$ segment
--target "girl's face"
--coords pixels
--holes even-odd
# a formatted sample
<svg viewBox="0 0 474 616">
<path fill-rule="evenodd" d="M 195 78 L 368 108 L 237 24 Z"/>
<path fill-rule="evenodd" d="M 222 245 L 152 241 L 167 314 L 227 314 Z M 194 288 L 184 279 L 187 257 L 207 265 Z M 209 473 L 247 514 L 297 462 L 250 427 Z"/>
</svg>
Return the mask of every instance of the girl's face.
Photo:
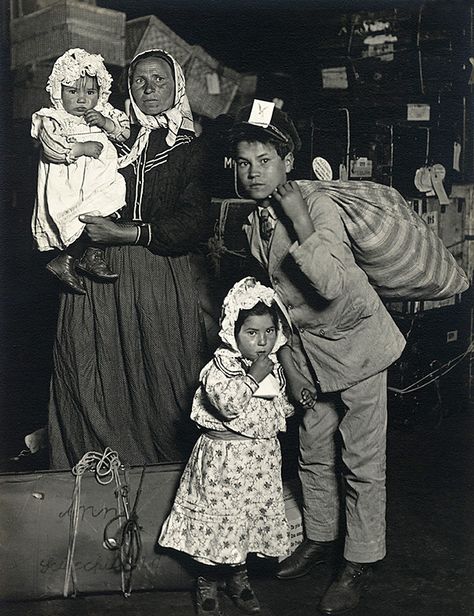
<svg viewBox="0 0 474 616">
<path fill-rule="evenodd" d="M 88 110 L 92 109 L 97 105 L 99 98 L 99 89 L 96 77 L 85 76 L 77 80 L 73 86 L 62 85 L 62 101 L 65 111 L 72 115 L 79 117 L 83 116 Z"/>
<path fill-rule="evenodd" d="M 271 314 L 264 314 L 262 315 L 252 315 L 248 316 L 243 323 L 236 337 L 237 345 L 242 356 L 250 360 L 254 361 L 261 355 L 268 355 L 272 350 L 275 344 L 277 333 Z"/>
<path fill-rule="evenodd" d="M 237 169 L 237 174 L 239 182 L 246 196 L 257 201 L 262 201 L 270 197 L 277 186 L 285 182 L 287 173 L 291 170 L 294 155 L 290 153 L 283 159 L 278 155 L 274 145 L 258 142 L 241 141 L 237 144 L 235 162 Z"/>
<path fill-rule="evenodd" d="M 157 115 L 169 109 L 173 106 L 175 91 L 175 85 L 171 67 L 166 60 L 156 57 L 147 57 L 137 63 L 133 70 L 131 81 L 131 92 L 134 99 L 140 110 L 147 115 Z"/>
</svg>

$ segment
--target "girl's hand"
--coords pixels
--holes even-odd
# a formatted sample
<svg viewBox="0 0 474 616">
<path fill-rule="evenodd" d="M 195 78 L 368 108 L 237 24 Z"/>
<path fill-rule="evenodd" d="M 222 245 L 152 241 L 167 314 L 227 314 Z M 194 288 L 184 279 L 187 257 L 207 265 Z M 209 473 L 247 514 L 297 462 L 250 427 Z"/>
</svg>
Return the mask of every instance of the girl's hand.
<svg viewBox="0 0 474 616">
<path fill-rule="evenodd" d="M 82 152 L 82 156 L 88 156 L 93 158 L 98 159 L 103 149 L 103 144 L 99 142 L 93 141 L 88 141 L 81 144 L 74 144 L 79 146 L 79 148 Z"/>
<path fill-rule="evenodd" d="M 78 217 L 80 221 L 86 224 L 85 228 L 85 232 L 92 242 L 109 245 L 126 244 L 133 244 L 136 238 L 136 228 L 117 224 L 108 218 L 94 215 L 82 215 Z"/>
<path fill-rule="evenodd" d="M 94 109 L 90 109 L 83 116 L 85 120 L 89 126 L 96 126 L 100 128 L 105 128 L 106 124 L 106 117 L 99 112 Z"/>
<path fill-rule="evenodd" d="M 266 355 L 260 355 L 253 363 L 249 370 L 249 374 L 259 383 L 269 374 L 272 372 L 274 365 L 271 359 Z"/>
</svg>

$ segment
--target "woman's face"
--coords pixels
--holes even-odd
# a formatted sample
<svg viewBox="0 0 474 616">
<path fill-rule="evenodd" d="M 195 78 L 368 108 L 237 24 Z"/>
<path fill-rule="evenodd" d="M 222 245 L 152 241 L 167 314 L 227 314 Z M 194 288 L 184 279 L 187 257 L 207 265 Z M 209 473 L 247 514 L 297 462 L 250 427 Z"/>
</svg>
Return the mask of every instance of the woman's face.
<svg viewBox="0 0 474 616">
<path fill-rule="evenodd" d="M 158 57 L 147 57 L 137 63 L 133 70 L 131 81 L 131 92 L 134 99 L 141 111 L 147 115 L 157 115 L 167 110 L 173 106 L 175 91 L 175 85 L 171 67 L 166 60 Z"/>
</svg>

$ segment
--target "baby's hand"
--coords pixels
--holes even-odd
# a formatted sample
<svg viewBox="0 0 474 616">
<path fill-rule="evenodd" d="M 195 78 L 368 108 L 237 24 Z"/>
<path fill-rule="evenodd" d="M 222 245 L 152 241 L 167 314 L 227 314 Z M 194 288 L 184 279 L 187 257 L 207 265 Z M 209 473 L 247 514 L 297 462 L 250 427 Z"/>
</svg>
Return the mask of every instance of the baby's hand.
<svg viewBox="0 0 474 616">
<path fill-rule="evenodd" d="M 91 157 L 96 159 L 99 158 L 103 148 L 103 144 L 99 142 L 93 141 L 86 141 L 88 142 L 83 142 L 82 146 L 82 155 Z"/>
<path fill-rule="evenodd" d="M 88 125 L 92 126 L 96 126 L 103 129 L 106 125 L 106 117 L 99 112 L 94 109 L 90 109 L 83 116 Z"/>
<path fill-rule="evenodd" d="M 269 374 L 272 372 L 274 365 L 271 359 L 266 355 L 260 355 L 253 363 L 249 370 L 249 374 L 259 383 Z"/>
</svg>

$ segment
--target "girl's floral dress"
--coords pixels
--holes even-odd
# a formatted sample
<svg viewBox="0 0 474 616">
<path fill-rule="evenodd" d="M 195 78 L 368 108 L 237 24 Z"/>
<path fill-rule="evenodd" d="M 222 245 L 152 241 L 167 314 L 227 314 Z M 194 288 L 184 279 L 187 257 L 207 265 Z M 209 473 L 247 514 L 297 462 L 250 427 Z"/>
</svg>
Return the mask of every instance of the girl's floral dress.
<svg viewBox="0 0 474 616">
<path fill-rule="evenodd" d="M 289 550 L 289 528 L 285 514 L 281 475 L 281 453 L 277 433 L 286 429 L 285 419 L 294 412 L 285 394 L 285 379 L 280 365 L 276 362 L 272 373 L 279 393 L 271 399 L 254 395 L 259 385 L 246 373 L 250 362 L 229 349 L 221 347 L 216 351 L 214 359 L 201 372 L 201 385 L 194 398 L 191 417 L 204 431 L 195 445 L 183 474 L 171 513 L 164 523 L 159 540 L 160 544 L 189 554 L 197 560 L 207 563 L 238 564 L 244 562 L 249 552 L 271 557 L 286 555 Z M 244 438 L 219 438 L 219 431 L 227 436 L 229 431 Z"/>
</svg>

